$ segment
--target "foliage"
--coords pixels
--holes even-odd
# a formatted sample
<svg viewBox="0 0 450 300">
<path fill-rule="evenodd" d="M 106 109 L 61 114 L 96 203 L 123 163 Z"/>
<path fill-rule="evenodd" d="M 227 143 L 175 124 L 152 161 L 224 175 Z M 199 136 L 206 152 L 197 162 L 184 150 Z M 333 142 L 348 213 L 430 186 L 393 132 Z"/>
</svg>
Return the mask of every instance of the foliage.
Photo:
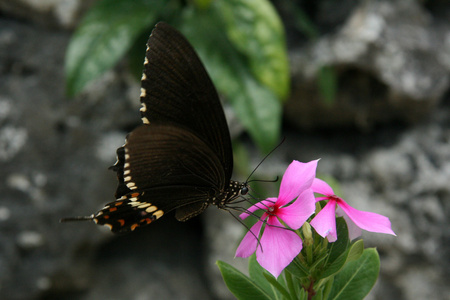
<svg viewBox="0 0 450 300">
<path fill-rule="evenodd" d="M 226 284 L 235 297 L 240 300 L 255 299 L 338 299 L 356 300 L 362 299 L 367 295 L 374 285 L 378 277 L 380 265 L 377 251 L 373 248 L 364 248 L 362 239 L 350 243 L 348 236 L 348 229 L 342 217 L 337 219 L 338 240 L 333 243 L 329 243 L 322 237 L 315 235 L 313 245 L 304 247 L 299 254 L 277 279 L 259 265 L 254 254 L 249 261 L 249 277 L 224 262 L 218 261 L 219 268 Z M 248 293 L 250 286 L 252 291 L 257 291 L 257 293 Z M 259 298 L 254 298 L 256 294 Z"/>
<path fill-rule="evenodd" d="M 237 115 L 260 149 L 267 153 L 278 140 L 281 120 L 281 103 L 287 97 L 290 87 L 290 81 L 284 31 L 282 24 L 275 10 L 268 0 L 219 0 L 213 1 L 199 0 L 188 3 L 178 0 L 102 0 L 95 3 L 87 13 L 74 34 L 67 51 L 66 62 L 67 91 L 70 97 L 80 93 L 86 85 L 114 66 L 127 53 L 135 54 L 130 61 L 130 65 L 135 72 L 141 72 L 137 66 L 142 65 L 145 48 L 145 40 L 154 24 L 162 20 L 176 27 L 185 34 L 199 54 L 219 91 L 230 101 Z"/>
</svg>

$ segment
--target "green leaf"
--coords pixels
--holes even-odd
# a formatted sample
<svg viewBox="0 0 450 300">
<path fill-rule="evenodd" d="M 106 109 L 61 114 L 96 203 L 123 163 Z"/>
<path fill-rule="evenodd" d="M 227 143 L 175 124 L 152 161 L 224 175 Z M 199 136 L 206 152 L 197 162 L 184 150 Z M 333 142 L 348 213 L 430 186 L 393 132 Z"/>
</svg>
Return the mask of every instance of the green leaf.
<svg viewBox="0 0 450 300">
<path fill-rule="evenodd" d="M 319 289 L 313 297 L 312 300 L 322 300 L 323 298 L 323 291 L 321 288 L 320 291 Z"/>
<path fill-rule="evenodd" d="M 341 270 L 345 264 L 347 260 L 348 255 L 349 251 L 346 251 L 343 253 L 338 257 L 330 263 L 328 264 L 326 268 L 320 275 L 321 278 L 325 278 L 335 274 Z"/>
<path fill-rule="evenodd" d="M 272 286 L 276 288 L 278 292 L 279 292 L 287 299 L 292 299 L 292 298 L 289 293 L 283 285 L 272 275 L 268 273 L 263 273 L 263 275 Z M 281 277 L 280 280 L 281 282 Z"/>
<path fill-rule="evenodd" d="M 337 80 L 335 72 L 333 68 L 329 66 L 323 66 L 319 69 L 318 78 L 318 82 L 319 90 L 326 104 L 331 105 L 335 102 L 337 91 Z"/>
<path fill-rule="evenodd" d="M 300 282 L 297 280 L 294 281 L 293 275 L 286 269 L 285 268 L 284 273 L 287 287 L 292 298 L 297 299 L 299 298 L 299 292 L 298 292 L 300 287 L 299 284 L 295 284 Z"/>
<path fill-rule="evenodd" d="M 281 298 L 277 289 L 276 289 L 270 284 L 269 283 L 264 275 L 264 274 L 269 273 L 263 268 L 262 268 L 256 260 L 256 257 L 254 253 L 250 258 L 249 261 L 249 274 L 251 279 L 253 280 L 262 288 L 269 294 L 272 299 L 279 299 Z"/>
<path fill-rule="evenodd" d="M 345 221 L 343 217 L 337 217 L 336 220 L 337 239 L 335 242 L 331 243 L 328 244 L 329 254 L 328 263 L 332 262 L 334 260 L 338 257 L 342 255 L 348 248 L 350 243 L 348 233 L 348 229 Z"/>
<path fill-rule="evenodd" d="M 160 10 L 162 10 L 166 0 L 153 1 L 147 0 L 104 0 L 98 2 L 89 10 L 78 28 L 74 34 L 68 48 L 66 55 L 66 65 L 67 93 L 72 96 L 80 92 L 85 86 L 89 82 L 96 78 L 115 65 L 120 58 L 130 49 L 136 37 L 145 29 L 155 22 Z"/>
<path fill-rule="evenodd" d="M 216 263 L 228 288 L 233 294 L 237 299 L 246 300 L 271 299 L 270 295 L 266 293 L 266 291 L 260 287 L 252 280 L 235 268 L 228 264 L 222 261 L 217 261 Z"/>
<path fill-rule="evenodd" d="M 220 13 L 215 9 L 216 5 L 211 5 L 210 9 L 202 11 L 185 10 L 184 18 L 181 29 L 185 35 L 194 46 L 205 65 L 207 70 L 220 93 L 226 96 L 231 103 L 238 117 L 259 147 L 264 152 L 269 152 L 278 141 L 281 121 L 281 105 L 274 93 L 257 81 L 246 67 L 244 57 L 235 49 L 226 36 L 224 27 L 220 20 Z"/>
<path fill-rule="evenodd" d="M 253 74 L 256 78 L 282 99 L 286 98 L 289 92 L 290 81 L 289 66 L 287 54 L 284 30 L 282 23 L 276 11 L 268 0 L 217 0 L 215 3 L 223 18 L 227 35 L 235 47 L 246 56 Z"/>
<path fill-rule="evenodd" d="M 302 279 L 310 275 L 309 272 L 297 257 L 285 268 L 294 276 L 298 278 Z"/>
<path fill-rule="evenodd" d="M 323 297 L 324 299 L 328 299 L 330 293 L 333 286 L 334 280 L 334 276 L 332 276 L 328 278 L 323 289 Z"/>
<path fill-rule="evenodd" d="M 307 13 L 304 12 L 295 2 L 291 1 L 287 1 L 283 3 L 286 10 L 290 12 L 294 17 L 293 24 L 298 30 L 305 34 L 307 38 L 311 39 L 315 39 L 319 37 L 320 33 L 317 27 L 310 19 Z"/>
<path fill-rule="evenodd" d="M 359 300 L 364 298 L 370 291 L 374 285 L 378 277 L 380 265 L 379 257 L 375 248 L 367 248 L 363 253 L 359 259 L 348 263 L 335 277 L 333 287 L 330 293 L 329 299 L 337 300 L 341 299 L 344 300 Z"/>
<path fill-rule="evenodd" d="M 127 61 L 129 70 L 136 80 L 140 82 L 142 76 L 143 70 L 143 58 L 145 57 L 146 49 L 146 43 L 151 32 L 151 28 L 148 28 L 148 30 L 145 30 L 140 34 L 136 38 L 132 46 L 128 51 L 128 57 Z"/>
<path fill-rule="evenodd" d="M 211 1 L 213 0 L 193 0 L 193 3 L 200 9 L 204 9 L 208 8 L 211 4 Z"/>
<path fill-rule="evenodd" d="M 349 252 L 348 250 L 349 246 L 348 230 L 346 224 L 345 220 L 341 217 L 336 219 L 336 227 L 338 238 L 335 242 L 328 244 L 328 248 L 329 252 L 328 257 L 321 273 L 320 274 L 320 278 L 325 278 L 334 274 L 338 272 L 344 265 L 346 263 Z"/>
<path fill-rule="evenodd" d="M 351 246 L 347 260 L 347 262 L 353 261 L 359 259 L 359 258 L 362 254 L 364 250 L 364 244 L 363 240 L 359 240 L 355 242 L 351 245 Z"/>
</svg>

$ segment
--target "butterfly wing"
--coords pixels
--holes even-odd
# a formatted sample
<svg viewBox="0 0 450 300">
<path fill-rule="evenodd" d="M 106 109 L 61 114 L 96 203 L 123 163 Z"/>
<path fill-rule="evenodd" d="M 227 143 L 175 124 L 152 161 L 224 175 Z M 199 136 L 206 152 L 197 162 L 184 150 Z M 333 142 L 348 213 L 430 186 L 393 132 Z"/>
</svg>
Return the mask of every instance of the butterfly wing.
<svg viewBox="0 0 450 300">
<path fill-rule="evenodd" d="M 213 197 L 220 191 L 225 179 L 224 171 L 215 153 L 198 137 L 189 131 L 179 127 L 153 124 L 151 125 L 142 125 L 131 132 L 127 137 L 125 145 L 117 150 L 118 161 L 113 167 L 118 174 L 119 184 L 116 193 L 117 200 L 108 204 L 99 212 L 95 216 L 94 220 L 101 225 L 110 225 L 114 232 L 128 231 L 140 226 L 148 224 L 170 211 L 177 209 L 176 216 L 178 220 L 184 221 L 202 212 L 211 202 Z"/>
<path fill-rule="evenodd" d="M 187 40 L 175 29 L 164 23 L 158 23 L 149 38 L 141 84 L 141 117 L 144 124 L 131 132 L 128 136 L 125 145 L 117 150 L 118 161 L 112 168 L 117 174 L 119 183 L 116 193 L 116 201 L 109 203 L 95 215 L 87 217 L 68 218 L 64 220 L 94 220 L 96 223 L 109 226 L 113 232 L 126 232 L 150 223 L 172 210 L 176 210 L 176 218 L 182 222 L 202 212 L 210 204 L 224 203 L 240 194 L 240 186 L 230 181 L 232 172 L 233 162 L 230 136 L 224 113 L 217 93 L 210 78 L 197 55 Z"/>
<path fill-rule="evenodd" d="M 216 154 L 223 169 L 227 180 L 231 178 L 233 163 L 230 135 L 223 110 L 217 93 L 214 86 L 203 65 L 192 47 L 182 34 L 168 24 L 162 22 L 157 24 L 148 41 L 141 91 L 141 115 L 144 123 L 169 125 L 186 129 L 194 133 Z"/>
</svg>

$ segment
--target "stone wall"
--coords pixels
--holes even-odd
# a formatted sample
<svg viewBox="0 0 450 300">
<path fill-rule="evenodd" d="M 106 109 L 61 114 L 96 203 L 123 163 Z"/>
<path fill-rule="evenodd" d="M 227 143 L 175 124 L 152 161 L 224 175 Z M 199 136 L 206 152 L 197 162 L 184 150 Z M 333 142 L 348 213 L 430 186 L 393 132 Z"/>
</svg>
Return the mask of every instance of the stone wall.
<svg viewBox="0 0 450 300">
<path fill-rule="evenodd" d="M 246 260 L 233 259 L 235 247 L 244 229 L 227 214 L 212 207 L 201 217 L 185 223 L 176 222 L 170 214 L 149 227 L 128 235 L 114 236 L 107 230 L 89 223 L 59 224 L 59 218 L 66 216 L 89 215 L 113 199 L 116 182 L 115 174 L 107 169 L 115 160 L 115 149 L 122 145 L 126 134 L 139 123 L 139 87 L 122 63 L 94 83 L 81 95 L 73 99 L 66 98 L 64 90 L 64 55 L 71 33 L 83 12 L 92 1 L 0 1 L 0 299 L 232 299 L 218 275 L 215 259 L 226 260 L 245 270 Z M 284 13 L 282 1 L 275 1 L 288 27 L 293 84 L 292 97 L 286 105 L 285 143 L 258 171 L 258 178 L 269 178 L 281 174 L 291 160 L 321 159 L 318 172 L 334 176 L 341 184 L 344 198 L 355 208 L 376 212 L 389 217 L 397 237 L 368 233 L 363 236 L 367 246 L 377 247 L 381 258 L 381 273 L 378 283 L 367 299 L 449 299 L 450 240 L 450 101 L 449 97 L 450 35 L 449 8 L 436 1 L 428 1 L 425 7 L 414 1 L 383 1 L 341 2 L 348 8 L 327 32 L 314 41 L 304 41 L 292 27 L 292 19 Z M 316 83 L 318 68 L 323 65 L 334 67 L 340 86 L 333 106 L 326 106 L 320 101 Z M 254 159 L 252 165 L 258 164 L 259 156 L 251 144 L 245 142 Z M 329 10 L 330 1 L 318 1 Z"/>
</svg>

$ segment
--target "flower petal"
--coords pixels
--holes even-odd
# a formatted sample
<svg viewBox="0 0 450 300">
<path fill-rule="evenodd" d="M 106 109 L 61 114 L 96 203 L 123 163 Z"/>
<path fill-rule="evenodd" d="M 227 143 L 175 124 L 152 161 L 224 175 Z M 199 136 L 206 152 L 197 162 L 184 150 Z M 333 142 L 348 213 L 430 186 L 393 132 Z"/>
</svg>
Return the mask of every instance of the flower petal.
<svg viewBox="0 0 450 300">
<path fill-rule="evenodd" d="M 336 212 L 337 216 L 343 217 L 345 219 L 348 229 L 349 235 L 349 239 L 352 240 L 360 236 L 361 236 L 362 232 L 361 228 L 358 227 L 348 216 L 342 209 L 339 205 L 336 209 Z"/>
<path fill-rule="evenodd" d="M 261 239 L 262 250 L 259 246 L 256 251 L 257 260 L 262 267 L 271 273 L 274 277 L 278 277 L 285 267 L 287 267 L 302 249 L 302 240 L 296 233 L 290 230 L 273 226 L 283 226 L 276 218 L 269 218 Z"/>
<path fill-rule="evenodd" d="M 277 216 L 285 222 L 289 227 L 293 229 L 297 229 L 301 227 L 306 221 L 315 211 L 315 205 L 314 194 L 312 189 L 308 189 L 301 193 L 297 200 L 290 205 L 285 207 L 279 208 L 277 212 Z"/>
<path fill-rule="evenodd" d="M 312 183 L 311 187 L 315 193 L 321 194 L 327 196 L 333 196 L 334 194 L 334 192 L 332 188 L 324 181 L 320 179 L 316 178 L 315 178 Z"/>
<path fill-rule="evenodd" d="M 318 160 L 316 160 L 306 163 L 302 163 L 298 161 L 294 160 L 288 167 L 285 172 L 282 179 L 277 203 L 275 203 L 279 206 L 285 205 L 293 200 L 299 196 L 302 192 L 310 187 L 315 177 Z"/>
<path fill-rule="evenodd" d="M 237 249 L 235 255 L 235 257 L 248 257 L 254 253 L 258 244 L 257 238 L 254 236 L 258 237 L 262 226 L 263 222 L 259 220 L 259 221 L 254 224 L 250 230 L 244 237 Z"/>
<path fill-rule="evenodd" d="M 243 219 L 247 218 L 251 214 L 259 209 L 263 209 L 265 210 L 269 207 L 273 206 L 277 199 L 275 198 L 268 198 L 265 200 L 263 200 L 253 205 L 247 209 L 247 212 L 245 212 L 239 215 L 240 218 Z"/>
<path fill-rule="evenodd" d="M 336 227 L 336 215 L 335 217 L 336 200 L 330 200 L 314 218 L 310 223 L 310 224 L 316 231 L 319 235 L 325 238 L 329 235 L 328 240 L 333 243 L 337 238 Z"/>
<path fill-rule="evenodd" d="M 388 218 L 384 216 L 374 213 L 370 212 L 360 211 L 348 205 L 345 201 L 341 199 L 338 204 L 342 209 L 355 224 L 359 227 L 367 231 L 374 232 L 396 235 L 391 228 L 391 224 Z"/>
</svg>

